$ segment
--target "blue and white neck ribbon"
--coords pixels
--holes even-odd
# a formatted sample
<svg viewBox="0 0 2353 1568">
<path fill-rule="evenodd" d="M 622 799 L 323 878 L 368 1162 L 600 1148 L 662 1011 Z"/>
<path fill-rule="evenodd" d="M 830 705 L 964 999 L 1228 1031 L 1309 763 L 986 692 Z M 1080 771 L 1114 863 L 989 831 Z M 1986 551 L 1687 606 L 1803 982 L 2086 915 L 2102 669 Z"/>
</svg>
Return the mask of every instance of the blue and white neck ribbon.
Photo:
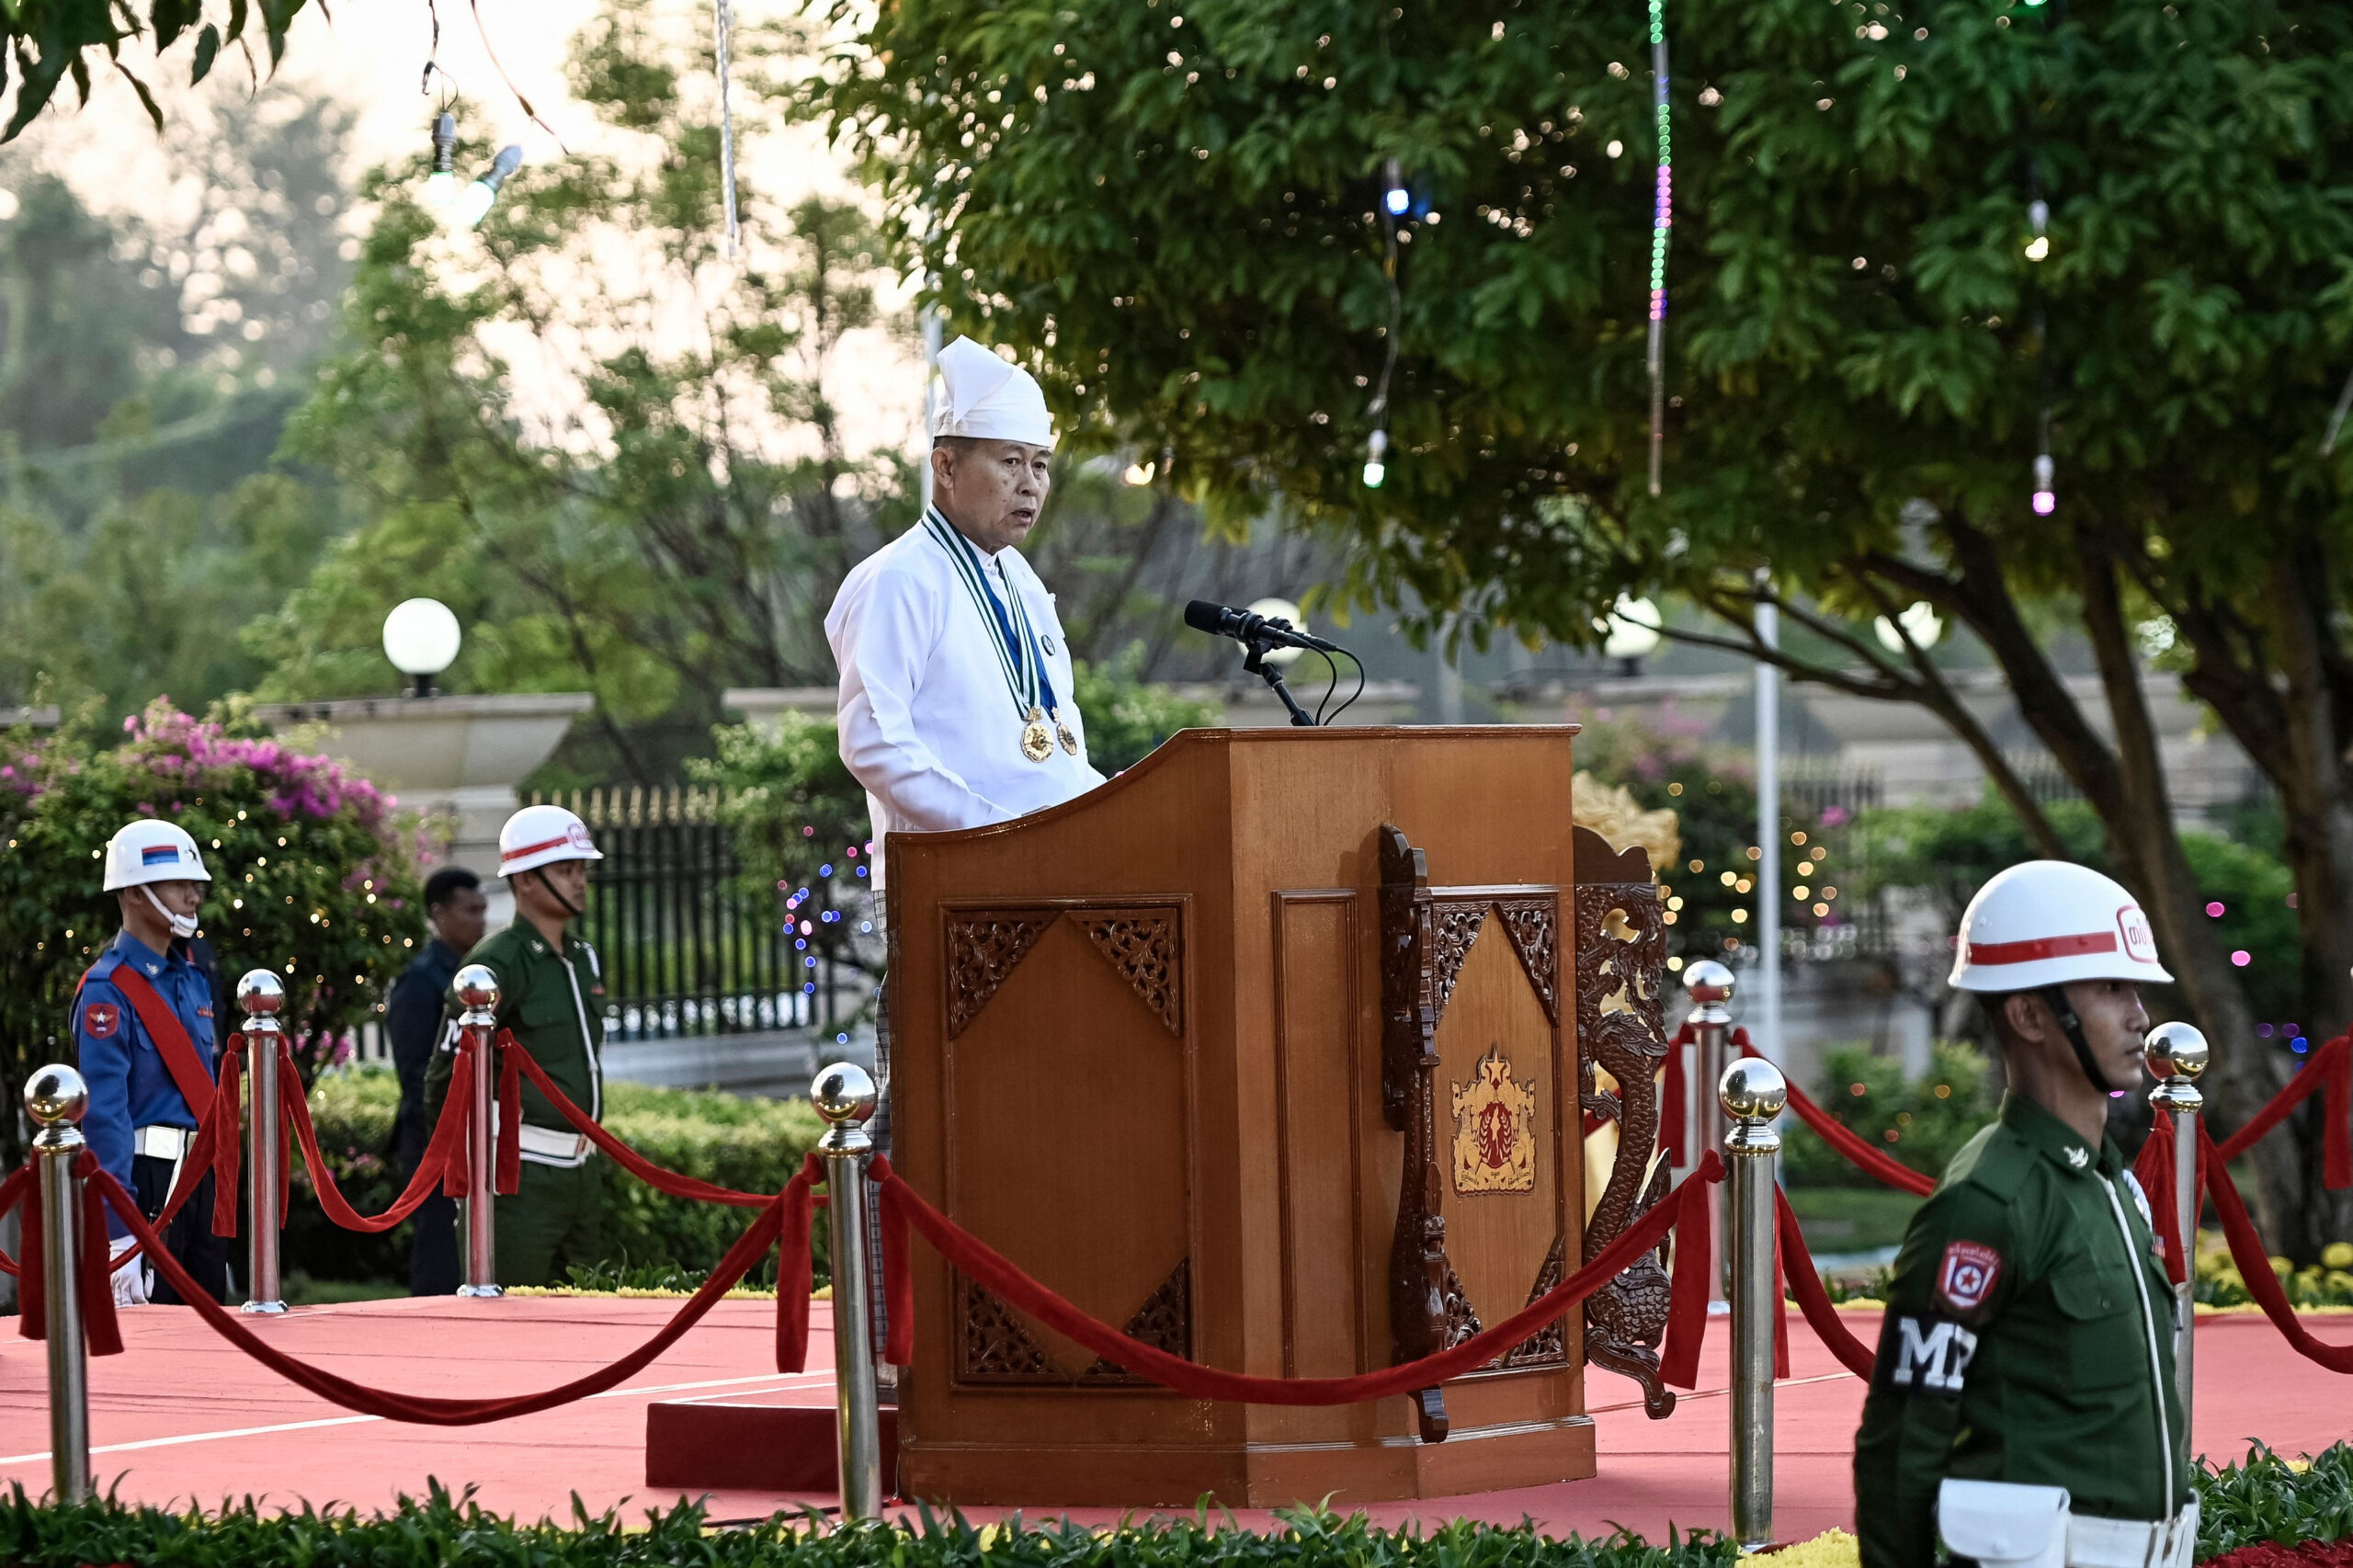
<svg viewBox="0 0 2353 1568">
<path fill-rule="evenodd" d="M 1058 712 L 1058 703 L 1022 597 L 1006 577 L 1007 595 L 1001 599 L 992 585 L 977 551 L 935 507 L 926 510 L 924 526 L 956 564 L 959 577 L 985 625 L 994 625 L 999 635 L 991 641 L 1019 718 L 1027 723 L 1044 712 Z"/>
</svg>

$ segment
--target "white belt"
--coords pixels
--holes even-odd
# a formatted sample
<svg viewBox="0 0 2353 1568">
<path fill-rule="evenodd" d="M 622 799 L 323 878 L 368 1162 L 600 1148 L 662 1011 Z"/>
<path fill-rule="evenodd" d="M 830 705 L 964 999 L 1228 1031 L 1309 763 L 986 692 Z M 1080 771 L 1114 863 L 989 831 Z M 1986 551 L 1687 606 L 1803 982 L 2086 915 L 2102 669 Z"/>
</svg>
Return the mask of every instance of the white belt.
<svg viewBox="0 0 2353 1568">
<path fill-rule="evenodd" d="M 2117 1520 L 2073 1514 L 2068 1520 L 2066 1558 L 2069 1568 L 2191 1568 L 2198 1529 L 2199 1506 L 2194 1499 L 2171 1519 L 2156 1521 Z"/>
<path fill-rule="evenodd" d="M 134 1134 L 134 1154 L 178 1162 L 184 1158 L 196 1135 L 193 1130 L 161 1124 L 153 1124 L 136 1129 Z"/>
<path fill-rule="evenodd" d="M 526 1123 L 519 1128 L 519 1151 L 527 1157 L 537 1155 L 543 1159 L 576 1162 L 584 1158 L 592 1147 L 590 1142 L 585 1135 L 542 1128 Z"/>
</svg>

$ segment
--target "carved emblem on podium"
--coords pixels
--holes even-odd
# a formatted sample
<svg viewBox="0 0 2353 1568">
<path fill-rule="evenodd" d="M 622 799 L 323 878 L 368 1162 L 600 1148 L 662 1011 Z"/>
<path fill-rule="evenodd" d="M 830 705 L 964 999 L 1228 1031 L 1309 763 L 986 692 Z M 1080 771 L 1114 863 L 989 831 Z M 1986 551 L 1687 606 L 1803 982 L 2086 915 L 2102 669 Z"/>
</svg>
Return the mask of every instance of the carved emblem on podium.
<svg viewBox="0 0 2353 1568">
<path fill-rule="evenodd" d="M 1535 1086 L 1518 1081 L 1513 1065 L 1497 1041 L 1475 1064 L 1470 1083 L 1449 1083 L 1449 1105 L 1455 1126 L 1452 1151 L 1452 1180 L 1456 1193 L 1466 1195 L 1530 1192 L 1535 1186 Z"/>
</svg>

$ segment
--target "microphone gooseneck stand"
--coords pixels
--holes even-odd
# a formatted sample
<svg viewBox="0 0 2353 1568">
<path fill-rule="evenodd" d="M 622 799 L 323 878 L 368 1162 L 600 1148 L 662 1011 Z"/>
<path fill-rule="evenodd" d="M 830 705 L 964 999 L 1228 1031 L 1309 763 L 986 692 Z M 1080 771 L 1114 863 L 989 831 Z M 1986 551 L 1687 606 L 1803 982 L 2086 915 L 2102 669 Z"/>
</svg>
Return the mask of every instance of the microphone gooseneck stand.
<svg viewBox="0 0 2353 1568">
<path fill-rule="evenodd" d="M 1315 720 L 1301 706 L 1288 687 L 1279 666 L 1267 663 L 1265 654 L 1275 646 L 1290 645 L 1270 638 L 1252 636 L 1244 639 L 1247 653 L 1244 667 L 1245 671 L 1258 675 L 1281 701 L 1290 715 L 1290 724 L 1294 727 L 1315 727 Z"/>
</svg>

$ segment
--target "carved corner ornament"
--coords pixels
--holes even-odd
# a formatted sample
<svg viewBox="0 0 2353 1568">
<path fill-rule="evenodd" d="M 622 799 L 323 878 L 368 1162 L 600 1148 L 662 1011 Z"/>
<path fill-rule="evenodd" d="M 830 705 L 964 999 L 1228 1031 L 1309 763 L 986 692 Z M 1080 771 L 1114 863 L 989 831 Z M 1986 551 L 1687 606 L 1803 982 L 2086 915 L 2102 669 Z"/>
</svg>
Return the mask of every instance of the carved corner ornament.
<svg viewBox="0 0 2353 1568">
<path fill-rule="evenodd" d="M 1651 1168 L 1658 1136 L 1658 1103 L 1653 1084 L 1668 1049 L 1662 1018 L 1666 927 L 1646 855 L 1638 849 L 1617 853 L 1587 828 L 1574 829 L 1579 881 L 1574 903 L 1575 1001 L 1581 1107 L 1588 1118 L 1619 1123 L 1619 1143 L 1613 1168 L 1585 1233 L 1581 1256 L 1588 1262 L 1664 1197 L 1668 1187 L 1665 1168 Z M 1641 1257 L 1586 1300 L 1586 1358 L 1640 1383 L 1649 1416 L 1662 1419 L 1675 1408 L 1676 1397 L 1661 1381 L 1658 1354 L 1668 1310 L 1669 1281 L 1663 1247 Z M 1597 1092 L 1595 1067 L 1608 1071 L 1621 1091 Z"/>
<path fill-rule="evenodd" d="M 1115 970 L 1171 1035 L 1183 1038 L 1183 942 L 1180 911 L 1176 907 L 1079 907 L 1067 909 L 1045 907 L 951 912 L 946 922 L 949 1036 L 952 1040 L 968 1028 L 1055 921 L 1067 916 L 1084 931 L 1096 951 Z"/>
</svg>

